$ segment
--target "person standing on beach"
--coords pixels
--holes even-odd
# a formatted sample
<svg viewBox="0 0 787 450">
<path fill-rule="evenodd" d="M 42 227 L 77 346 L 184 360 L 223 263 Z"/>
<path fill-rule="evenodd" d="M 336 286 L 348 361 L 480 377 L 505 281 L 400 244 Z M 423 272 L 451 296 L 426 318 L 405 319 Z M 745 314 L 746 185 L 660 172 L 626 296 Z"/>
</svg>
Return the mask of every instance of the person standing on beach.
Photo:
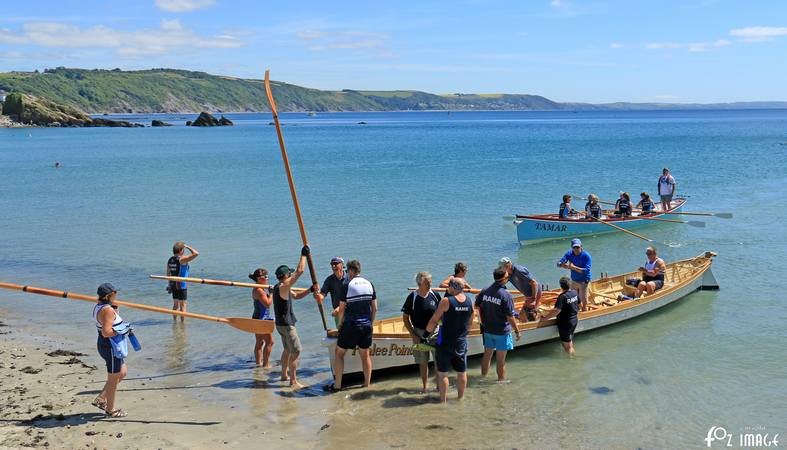
<svg viewBox="0 0 787 450">
<path fill-rule="evenodd" d="M 538 307 L 540 303 L 542 295 L 542 291 L 539 284 L 525 266 L 512 263 L 511 259 L 507 257 L 503 257 L 499 262 L 499 267 L 507 273 L 509 282 L 526 297 L 519 315 L 520 321 L 529 321 L 536 320 L 538 313 Z"/>
<path fill-rule="evenodd" d="M 492 355 L 495 354 L 498 382 L 503 382 L 506 378 L 505 359 L 508 351 L 514 349 L 511 334 L 512 329 L 518 342 L 521 336 L 514 315 L 514 308 L 512 296 L 504 287 L 509 280 L 509 275 L 503 268 L 499 267 L 493 271 L 494 283 L 479 293 L 475 305 L 479 313 L 481 324 L 484 330 L 483 335 L 484 354 L 482 360 L 482 366 L 481 370 L 482 376 L 486 376 L 490 367 Z"/>
<path fill-rule="evenodd" d="M 446 297 L 441 300 L 439 306 L 425 328 L 426 334 L 431 334 L 437 327 L 440 320 L 442 320 L 442 325 L 439 330 L 438 343 L 436 350 L 436 368 L 438 375 L 438 387 L 442 404 L 447 402 L 447 391 L 449 386 L 448 373 L 449 368 L 453 368 L 457 375 L 457 384 L 458 399 L 462 401 L 467 383 L 467 335 L 473 319 L 474 310 L 472 296 L 463 293 L 465 282 L 462 278 L 454 277 L 449 282 Z"/>
<path fill-rule="evenodd" d="M 671 202 L 676 190 L 676 183 L 674 178 L 670 174 L 669 169 L 665 167 L 658 181 L 658 193 L 659 193 L 662 206 L 662 212 L 671 209 Z"/>
<path fill-rule="evenodd" d="M 570 279 L 562 276 L 559 282 L 562 292 L 558 297 L 552 310 L 539 320 L 547 320 L 557 316 L 557 326 L 559 333 L 560 339 L 565 350 L 572 358 L 575 354 L 573 343 L 574 332 L 578 321 L 579 304 L 580 304 L 578 293 L 574 290 L 570 290 Z"/>
<path fill-rule="evenodd" d="M 200 255 L 198 251 L 182 242 L 178 241 L 173 246 L 173 256 L 169 258 L 166 268 L 166 272 L 169 276 L 188 277 L 190 267 L 189 263 Z M 187 283 L 183 282 L 169 281 L 168 290 L 171 294 L 173 299 L 173 310 L 186 312 L 187 292 Z M 185 255 L 185 250 L 189 250 L 189 255 Z M 185 319 L 182 315 L 180 319 L 182 323 Z M 177 317 L 173 315 L 173 322 Z"/>
<path fill-rule="evenodd" d="M 252 317 L 253 319 L 262 320 L 274 320 L 271 314 L 272 298 L 264 288 L 259 287 L 252 289 L 252 295 L 254 311 Z M 255 344 L 254 351 L 256 367 L 270 368 L 270 357 L 274 343 L 274 339 L 272 334 L 255 334 Z M 264 268 L 258 268 L 248 277 L 258 284 L 268 284 L 268 271 Z"/>
<path fill-rule="evenodd" d="M 278 282 L 272 289 L 272 301 L 274 309 L 275 323 L 276 328 L 280 335 L 282 340 L 283 349 L 281 357 L 281 381 L 289 381 L 289 385 L 297 390 L 303 387 L 297 380 L 297 367 L 302 347 L 295 326 L 296 320 L 293 310 L 293 301 L 304 297 L 312 291 L 307 289 L 297 293 L 292 293 L 292 287 L 303 273 L 310 250 L 308 246 L 304 246 L 301 251 L 301 256 L 294 272 L 287 265 L 280 265 L 275 272 Z"/>
<path fill-rule="evenodd" d="M 572 249 L 565 253 L 557 264 L 560 267 L 570 270 L 571 285 L 571 289 L 578 292 L 581 303 L 581 307 L 584 312 L 587 308 L 587 289 L 592 276 L 591 271 L 592 260 L 591 255 L 583 250 L 581 240 L 577 238 L 571 240 Z"/>
<path fill-rule="evenodd" d="M 465 290 L 472 288 L 466 280 L 466 276 L 468 272 L 468 268 L 466 264 L 460 261 L 455 264 L 454 268 L 454 272 L 453 276 L 449 276 L 440 283 L 439 286 L 441 288 L 447 288 L 449 281 L 453 278 L 461 278 L 465 283 Z"/>
<path fill-rule="evenodd" d="M 102 410 L 109 416 L 115 418 L 127 416 L 125 411 L 115 408 L 115 399 L 118 385 L 127 373 L 127 367 L 124 361 L 124 356 L 117 353 L 113 348 L 112 339 L 117 339 L 120 335 L 117 330 L 128 328 L 117 311 L 118 306 L 114 304 L 118 290 L 110 283 L 104 283 L 97 288 L 98 302 L 93 311 L 93 316 L 98 331 L 97 348 L 99 354 L 105 361 L 107 372 L 107 380 L 102 390 L 91 404 Z"/>
<path fill-rule="evenodd" d="M 314 293 L 314 299 L 321 303 L 327 294 L 331 294 L 332 314 L 336 327 L 339 328 L 338 308 L 342 298 L 346 295 L 347 286 L 349 282 L 349 278 L 344 269 L 344 261 L 342 257 L 338 256 L 332 258 L 330 263 L 332 274 L 326 277 L 319 292 Z"/>
<path fill-rule="evenodd" d="M 418 289 L 408 295 L 402 308 L 402 320 L 411 337 L 414 344 L 418 344 L 429 335 L 425 331 L 430 320 L 433 316 L 441 300 L 440 295 L 431 290 L 432 275 L 428 272 L 419 272 L 415 278 Z M 424 393 L 428 392 L 429 351 L 412 350 L 417 365 L 418 363 Z"/>
<path fill-rule="evenodd" d="M 345 298 L 341 300 L 339 307 L 340 324 L 335 356 L 334 370 L 335 382 L 329 389 L 335 391 L 341 390 L 344 365 L 344 358 L 347 351 L 357 348 L 361 359 L 364 378 L 364 387 L 368 387 L 371 381 L 372 363 L 369 349 L 372 343 L 372 325 L 375 319 L 377 308 L 376 292 L 372 283 L 360 276 L 361 270 L 361 263 L 356 260 L 350 260 L 347 265 L 347 270 L 350 280 Z"/>
</svg>

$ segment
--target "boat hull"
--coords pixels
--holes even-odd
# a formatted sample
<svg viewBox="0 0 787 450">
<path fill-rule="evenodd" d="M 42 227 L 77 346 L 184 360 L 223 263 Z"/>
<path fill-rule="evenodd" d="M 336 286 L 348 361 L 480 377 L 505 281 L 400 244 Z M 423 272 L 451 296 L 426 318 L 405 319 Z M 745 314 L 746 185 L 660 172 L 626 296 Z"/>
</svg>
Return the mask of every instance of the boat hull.
<svg viewBox="0 0 787 450">
<path fill-rule="evenodd" d="M 685 298 L 694 291 L 705 289 L 719 289 L 711 270 L 711 261 L 708 257 L 707 266 L 678 281 L 674 287 L 642 299 L 623 302 L 605 309 L 580 313 L 575 333 L 582 333 L 637 317 Z M 413 342 L 409 337 L 401 335 L 396 337 L 374 336 L 371 349 L 373 371 L 416 365 L 412 353 Z M 521 339 L 515 342 L 515 348 L 556 339 L 559 335 L 554 319 L 546 321 L 520 324 Z M 345 374 L 356 374 L 362 371 L 360 360 L 357 350 L 349 350 L 345 356 Z M 468 336 L 468 356 L 481 355 L 484 351 L 482 337 L 476 332 Z M 321 343 L 328 351 L 331 367 L 334 368 L 336 337 L 325 337 Z M 595 281 L 598 288 L 603 290 L 604 280 Z M 634 276 L 633 272 L 620 277 Z"/>
<path fill-rule="evenodd" d="M 518 218 L 517 231 L 517 238 L 521 245 L 527 245 L 554 239 L 565 239 L 580 236 L 601 234 L 620 231 L 603 223 L 581 219 L 550 219 L 539 216 L 525 216 Z M 628 230 L 635 229 L 659 223 L 658 221 L 635 218 L 629 219 L 605 219 L 615 225 Z M 664 218 L 678 219 L 682 217 L 675 215 L 671 215 L 667 212 L 662 214 L 654 214 L 649 218 Z M 685 204 L 685 200 L 680 198 L 679 203 L 669 212 L 680 212 Z"/>
</svg>

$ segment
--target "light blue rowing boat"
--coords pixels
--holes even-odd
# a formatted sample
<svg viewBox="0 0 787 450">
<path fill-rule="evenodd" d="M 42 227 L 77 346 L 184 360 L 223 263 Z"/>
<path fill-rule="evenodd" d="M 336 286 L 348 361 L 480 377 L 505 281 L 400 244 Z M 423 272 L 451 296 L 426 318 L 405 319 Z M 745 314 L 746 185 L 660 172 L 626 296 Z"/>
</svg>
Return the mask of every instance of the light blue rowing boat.
<svg viewBox="0 0 787 450">
<path fill-rule="evenodd" d="M 560 218 L 557 214 L 542 214 L 540 215 L 517 215 L 515 221 L 517 228 L 517 236 L 520 244 L 526 245 L 553 239 L 567 239 L 580 236 L 600 234 L 618 231 L 613 227 L 592 219 L 587 219 L 582 215 L 565 219 Z M 662 218 L 681 219 L 679 215 L 670 215 L 670 212 L 680 212 L 686 202 L 686 198 L 680 198 L 672 202 L 672 208 L 666 212 L 661 212 L 661 205 L 657 203 L 655 213 L 642 217 L 638 215 L 625 218 L 618 218 L 602 215 L 601 219 L 622 228 L 629 230 L 658 223 L 657 221 L 647 219 Z M 607 214 L 611 214 L 611 211 L 603 211 Z"/>
</svg>

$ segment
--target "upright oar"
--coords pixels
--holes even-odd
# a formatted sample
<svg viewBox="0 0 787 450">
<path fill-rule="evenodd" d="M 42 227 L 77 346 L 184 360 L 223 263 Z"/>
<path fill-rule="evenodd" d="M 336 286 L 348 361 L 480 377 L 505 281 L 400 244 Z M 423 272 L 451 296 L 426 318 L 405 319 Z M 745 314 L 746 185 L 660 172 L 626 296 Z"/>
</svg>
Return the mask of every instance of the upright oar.
<svg viewBox="0 0 787 450">
<path fill-rule="evenodd" d="M 265 90 L 270 106 L 275 125 L 282 156 L 289 184 L 291 194 L 302 240 L 304 246 L 308 246 L 308 241 L 301 213 L 293 179 L 285 146 L 278 115 L 275 101 L 270 87 L 269 70 L 266 70 L 264 80 Z M 314 291 L 319 288 L 311 252 L 307 257 L 307 262 Z M 328 330 L 322 303 L 317 302 L 324 330 Z"/>
<path fill-rule="evenodd" d="M 229 318 L 217 317 L 200 314 L 179 311 L 116 300 L 114 303 L 121 306 L 148 311 L 217 322 L 226 324 L 243 331 L 256 334 L 272 334 L 274 327 L 274 322 L 270 320 L 259 320 L 247 318 Z M 29 286 L 0 282 L 0 288 L 20 291 L 42 295 L 63 298 L 87 301 L 97 303 L 98 299 L 96 296 L 92 296 Z"/>
<path fill-rule="evenodd" d="M 181 282 L 205 284 L 211 285 L 240 287 L 251 288 L 271 288 L 273 285 L 265 284 L 260 284 L 234 281 L 186 277 L 155 275 L 149 275 L 149 278 Z M 292 291 L 297 292 L 307 290 L 303 288 L 291 288 Z"/>
<path fill-rule="evenodd" d="M 624 232 L 638 238 L 652 243 L 654 241 L 648 238 L 638 234 L 625 229 L 621 227 L 608 222 L 598 218 L 592 216 L 588 216 L 596 221 L 600 222 L 606 225 L 614 228 Z"/>
</svg>

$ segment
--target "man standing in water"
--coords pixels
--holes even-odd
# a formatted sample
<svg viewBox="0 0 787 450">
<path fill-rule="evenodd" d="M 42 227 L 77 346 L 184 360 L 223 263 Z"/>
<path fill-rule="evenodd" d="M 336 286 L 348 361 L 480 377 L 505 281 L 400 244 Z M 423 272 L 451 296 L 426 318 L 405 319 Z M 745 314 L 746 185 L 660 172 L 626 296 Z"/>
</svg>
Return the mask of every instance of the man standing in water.
<svg viewBox="0 0 787 450">
<path fill-rule="evenodd" d="M 281 381 L 289 381 L 289 385 L 296 389 L 304 387 L 297 380 L 297 367 L 301 350 L 301 343 L 295 327 L 296 320 L 292 305 L 293 301 L 304 297 L 312 291 L 307 289 L 297 293 L 292 293 L 291 288 L 303 273 L 310 250 L 308 246 L 304 246 L 301 251 L 301 256 L 294 272 L 286 265 L 279 266 L 275 272 L 278 282 L 272 289 L 273 304 L 275 317 L 275 326 L 281 337 L 283 346 L 281 361 L 282 372 Z"/>
<path fill-rule="evenodd" d="M 467 383 L 467 335 L 472 322 L 474 313 L 472 296 L 463 293 L 465 282 L 464 278 L 454 277 L 449 280 L 446 297 L 442 299 L 435 313 L 431 318 L 426 327 L 426 332 L 431 334 L 436 328 L 438 323 L 442 318 L 442 325 L 440 329 L 436 351 L 436 369 L 438 373 L 438 387 L 442 404 L 447 402 L 447 391 L 449 386 L 448 371 L 451 366 L 457 373 L 457 391 L 459 400 L 463 399 L 464 394 Z"/>
<path fill-rule="evenodd" d="M 173 256 L 169 258 L 167 263 L 166 272 L 169 276 L 188 277 L 189 271 L 189 263 L 199 256 L 199 252 L 195 249 L 187 245 L 183 242 L 178 241 L 173 246 Z M 187 282 L 174 282 L 169 282 L 168 290 L 171 294 L 173 299 L 173 310 L 186 312 L 187 292 Z M 180 319 L 182 323 L 185 318 L 181 315 Z M 189 251 L 190 255 L 185 255 L 185 250 Z M 173 322 L 177 317 L 173 315 Z"/>
<path fill-rule="evenodd" d="M 496 357 L 496 366 L 498 378 L 498 382 L 503 382 L 506 378 L 505 360 L 507 351 L 514 349 L 511 334 L 512 328 L 518 342 L 521 336 L 514 315 L 514 308 L 512 296 L 504 287 L 509 280 L 508 273 L 502 268 L 497 268 L 493 273 L 494 283 L 479 293 L 475 305 L 479 313 L 482 327 L 484 331 L 483 338 L 485 351 L 482 360 L 482 376 L 486 376 L 489 370 L 493 353 Z"/>
<path fill-rule="evenodd" d="M 414 343 L 417 344 L 429 335 L 425 331 L 429 322 L 433 316 L 441 300 L 440 295 L 431 290 L 432 276 L 429 272 L 419 272 L 415 278 L 418 289 L 408 295 L 402 308 L 402 320 Z M 413 350 L 414 361 L 418 364 L 424 393 L 428 392 L 429 363 L 430 351 Z"/>
<path fill-rule="evenodd" d="M 668 211 L 671 207 L 671 202 L 675 192 L 676 186 L 675 179 L 671 176 L 668 168 L 664 168 L 663 172 L 658 181 L 658 193 L 659 193 L 662 206 L 662 211 Z"/>
<path fill-rule="evenodd" d="M 327 294 L 331 295 L 332 312 L 331 313 L 334 319 L 336 327 L 339 328 L 338 306 L 346 294 L 347 286 L 349 282 L 348 276 L 344 270 L 344 261 L 342 257 L 337 256 L 332 258 L 330 263 L 332 274 L 326 277 L 319 292 L 314 293 L 314 299 L 321 303 Z"/>
<path fill-rule="evenodd" d="M 583 311 L 587 309 L 587 289 L 592 276 L 591 271 L 592 260 L 591 255 L 583 250 L 581 240 L 576 238 L 571 241 L 572 249 L 565 253 L 558 263 L 557 266 L 570 270 L 571 285 L 571 289 L 577 291 L 581 302 L 581 307 Z"/>
<path fill-rule="evenodd" d="M 557 326 L 562 344 L 569 356 L 573 357 L 575 354 L 573 343 L 573 336 L 578 321 L 579 303 L 579 298 L 577 292 L 569 289 L 570 286 L 568 277 L 562 277 L 559 281 L 562 292 L 558 297 L 552 310 L 540 319 L 547 320 L 557 316 Z"/>
<path fill-rule="evenodd" d="M 334 391 L 342 389 L 342 379 L 344 367 L 344 358 L 347 351 L 358 348 L 364 375 L 364 387 L 368 387 L 371 381 L 372 363 L 369 349 L 372 343 L 372 325 L 375 319 L 377 308 L 376 292 L 372 283 L 360 276 L 361 270 L 361 263 L 356 260 L 350 260 L 346 266 L 350 281 L 348 284 L 346 297 L 341 300 L 338 313 L 340 318 L 339 331 L 336 349 L 334 366 L 335 384 L 329 388 Z"/>
<path fill-rule="evenodd" d="M 540 303 L 542 292 L 538 283 L 526 267 L 522 265 L 513 264 L 510 258 L 504 257 L 499 262 L 499 267 L 507 272 L 509 282 L 525 296 L 525 301 L 519 316 L 520 321 L 529 321 L 536 320 L 538 313 L 538 307 Z"/>
</svg>

